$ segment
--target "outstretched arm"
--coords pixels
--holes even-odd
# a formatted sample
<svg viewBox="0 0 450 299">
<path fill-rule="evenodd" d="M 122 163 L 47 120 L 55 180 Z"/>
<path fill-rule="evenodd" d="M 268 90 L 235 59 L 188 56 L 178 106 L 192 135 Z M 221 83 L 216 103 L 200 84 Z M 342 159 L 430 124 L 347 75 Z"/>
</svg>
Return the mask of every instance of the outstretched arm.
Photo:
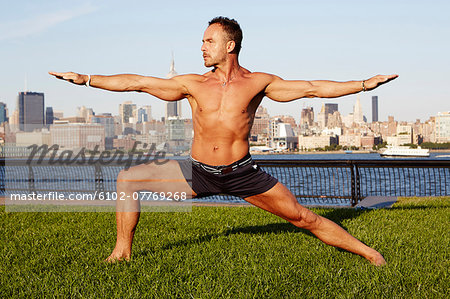
<svg viewBox="0 0 450 299">
<path fill-rule="evenodd" d="M 265 89 L 266 96 L 276 101 L 283 102 L 287 102 L 306 97 L 309 98 L 317 97 L 322 98 L 333 98 L 365 91 L 371 90 L 398 77 L 398 75 L 378 75 L 363 81 L 350 81 L 346 82 L 324 81 L 292 81 L 284 80 L 274 75 L 272 79 Z"/>
<path fill-rule="evenodd" d="M 122 92 L 129 91 L 146 92 L 163 100 L 170 101 L 175 101 L 185 98 L 188 94 L 188 92 L 182 81 L 178 76 L 171 79 L 163 79 L 130 74 L 122 74 L 120 75 L 105 76 L 97 75 L 91 75 L 90 78 L 89 86 L 112 91 Z M 57 78 L 79 85 L 87 85 L 90 76 L 71 72 L 63 73 L 53 72 L 48 72 Z"/>
</svg>

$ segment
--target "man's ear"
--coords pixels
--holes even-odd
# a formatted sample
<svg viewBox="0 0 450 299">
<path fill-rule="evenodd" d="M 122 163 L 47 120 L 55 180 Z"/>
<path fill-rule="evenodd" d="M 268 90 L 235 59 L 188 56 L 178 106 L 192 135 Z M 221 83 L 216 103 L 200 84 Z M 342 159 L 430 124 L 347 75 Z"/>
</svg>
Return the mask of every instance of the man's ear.
<svg viewBox="0 0 450 299">
<path fill-rule="evenodd" d="M 234 50 L 236 45 L 234 41 L 231 40 L 227 42 L 227 53 L 232 53 Z"/>
</svg>

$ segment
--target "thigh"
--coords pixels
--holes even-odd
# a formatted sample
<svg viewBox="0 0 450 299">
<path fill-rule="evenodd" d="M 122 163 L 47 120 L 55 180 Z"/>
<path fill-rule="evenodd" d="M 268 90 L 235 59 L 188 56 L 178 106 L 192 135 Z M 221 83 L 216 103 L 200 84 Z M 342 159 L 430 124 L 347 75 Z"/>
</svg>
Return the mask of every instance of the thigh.
<svg viewBox="0 0 450 299">
<path fill-rule="evenodd" d="M 291 221 L 301 218 L 303 212 L 307 211 L 307 209 L 300 205 L 294 195 L 282 184 L 279 181 L 274 187 L 267 191 L 263 193 L 245 198 L 246 201 L 254 205 L 280 217 L 286 220 Z"/>
<path fill-rule="evenodd" d="M 161 163 L 155 163 L 155 162 L 134 166 L 120 172 L 117 178 L 117 184 L 118 188 L 125 188 L 129 191 L 142 191 L 144 190 L 156 192 L 169 192 L 173 193 L 178 192 L 182 192 L 186 193 L 188 198 L 194 197 L 195 194 L 186 180 L 177 161 L 173 160 L 164 160 L 167 162 Z"/>
</svg>

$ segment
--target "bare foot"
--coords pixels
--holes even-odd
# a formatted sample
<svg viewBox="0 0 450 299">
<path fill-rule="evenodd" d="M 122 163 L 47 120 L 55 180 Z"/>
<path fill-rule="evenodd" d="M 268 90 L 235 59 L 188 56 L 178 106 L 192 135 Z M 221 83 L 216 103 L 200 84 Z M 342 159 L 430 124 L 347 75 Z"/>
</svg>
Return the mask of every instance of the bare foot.
<svg viewBox="0 0 450 299">
<path fill-rule="evenodd" d="M 372 256 L 368 258 L 367 258 L 373 265 L 377 266 L 381 266 L 386 265 L 386 262 L 384 258 L 380 253 L 375 251 L 376 253 Z"/>
<path fill-rule="evenodd" d="M 123 261 L 130 261 L 131 253 L 122 251 L 123 250 L 117 250 L 115 248 L 109 257 L 105 259 L 105 262 L 112 263 Z"/>
</svg>

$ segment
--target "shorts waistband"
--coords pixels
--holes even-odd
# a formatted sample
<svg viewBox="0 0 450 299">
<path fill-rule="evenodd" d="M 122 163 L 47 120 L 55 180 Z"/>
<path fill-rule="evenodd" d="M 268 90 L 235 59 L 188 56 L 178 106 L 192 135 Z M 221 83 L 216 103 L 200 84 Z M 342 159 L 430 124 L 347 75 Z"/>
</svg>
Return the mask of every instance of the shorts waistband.
<svg viewBox="0 0 450 299">
<path fill-rule="evenodd" d="M 190 156 L 190 159 L 194 165 L 200 167 L 207 172 L 214 174 L 224 174 L 232 172 L 241 167 L 247 166 L 247 165 L 251 164 L 253 160 L 249 152 L 244 157 L 239 160 L 228 165 L 224 165 L 216 166 L 208 165 L 196 160 Z"/>
</svg>

